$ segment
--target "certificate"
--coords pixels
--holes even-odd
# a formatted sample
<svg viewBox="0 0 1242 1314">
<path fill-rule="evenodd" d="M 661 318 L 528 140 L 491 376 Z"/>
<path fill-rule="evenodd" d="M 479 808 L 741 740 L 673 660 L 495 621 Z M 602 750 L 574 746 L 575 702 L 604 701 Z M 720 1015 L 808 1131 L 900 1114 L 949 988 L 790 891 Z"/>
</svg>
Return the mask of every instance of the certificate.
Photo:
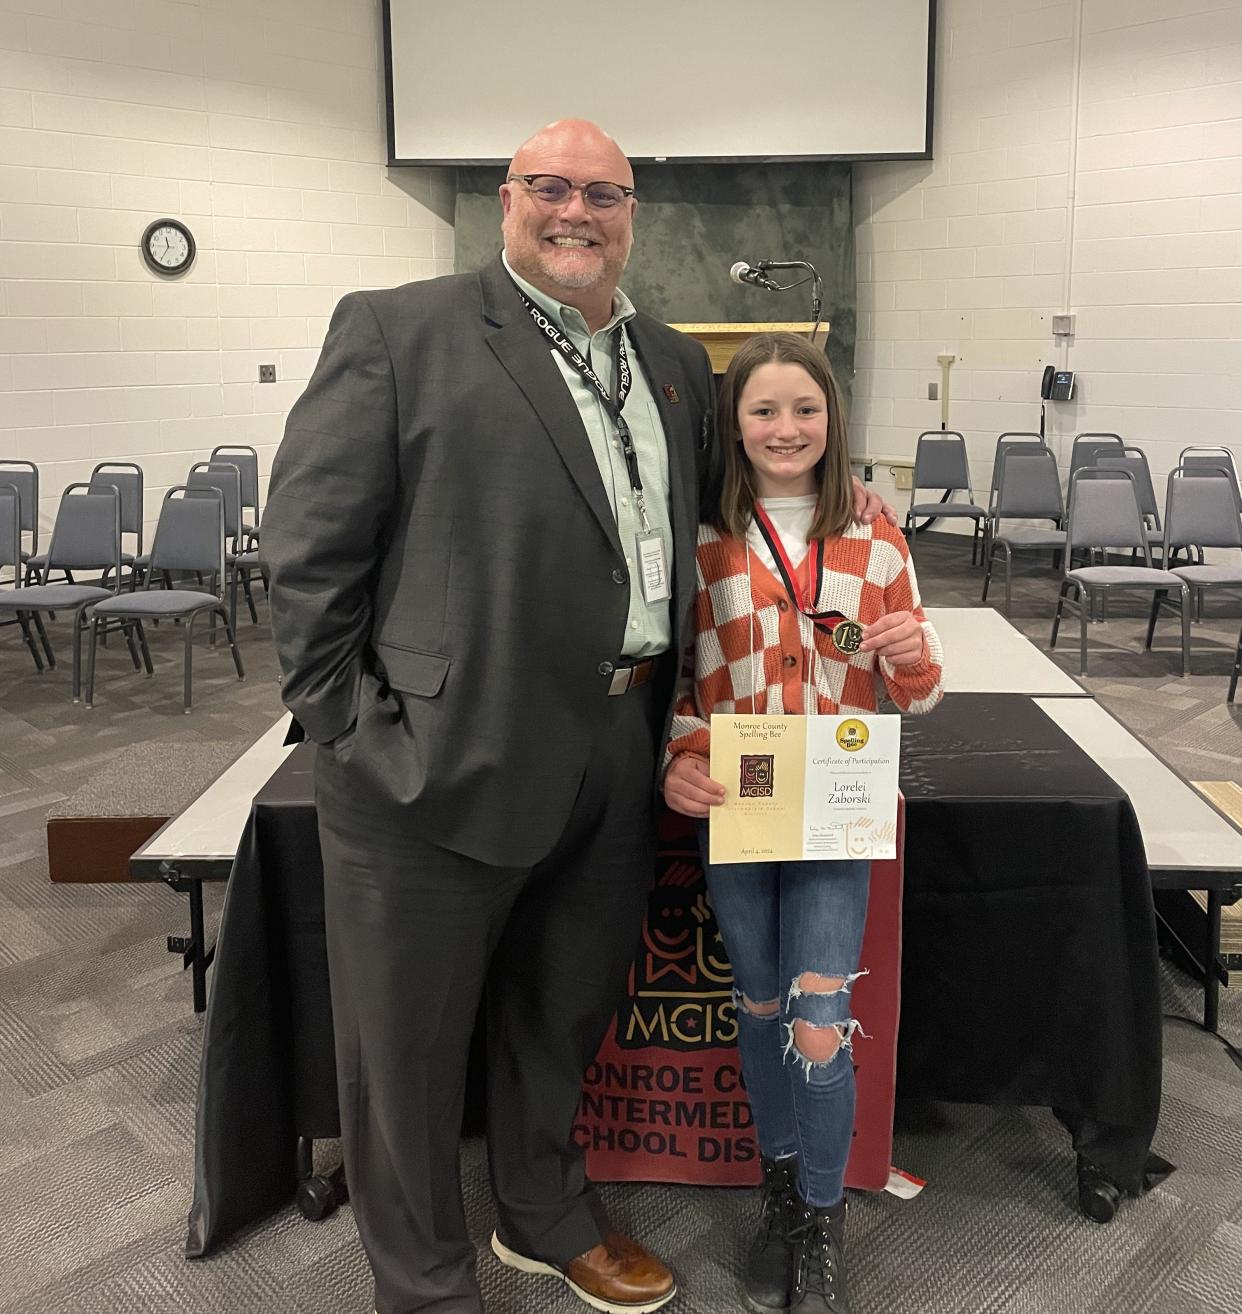
<svg viewBox="0 0 1242 1314">
<path fill-rule="evenodd" d="M 713 864 L 799 860 L 892 859 L 896 854 L 900 720 L 899 715 L 852 715 L 826 716 L 712 715 L 709 775 L 726 789 L 725 802 L 710 810 L 709 859 Z"/>
</svg>

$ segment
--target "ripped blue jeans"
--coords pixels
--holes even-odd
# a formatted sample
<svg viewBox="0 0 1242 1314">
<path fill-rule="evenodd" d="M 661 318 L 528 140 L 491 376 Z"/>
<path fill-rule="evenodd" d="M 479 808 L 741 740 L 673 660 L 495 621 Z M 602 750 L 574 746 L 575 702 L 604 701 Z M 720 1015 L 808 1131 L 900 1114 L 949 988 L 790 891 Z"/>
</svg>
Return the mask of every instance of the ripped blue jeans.
<svg viewBox="0 0 1242 1314">
<path fill-rule="evenodd" d="M 707 861 L 706 825 L 699 829 L 709 896 L 733 971 L 740 1055 L 761 1152 L 769 1158 L 799 1155 L 798 1186 L 805 1202 L 820 1208 L 840 1202 L 854 1124 L 855 1080 L 850 1051 L 857 1022 L 851 1017 L 850 987 L 857 976 L 869 894 L 870 863 L 862 860 L 710 865 Z M 841 1042 L 829 1059 L 807 1059 L 801 1047 L 820 1048 L 814 1031 L 835 1027 Z M 805 973 L 843 982 L 843 988 L 829 993 L 803 980 Z"/>
</svg>

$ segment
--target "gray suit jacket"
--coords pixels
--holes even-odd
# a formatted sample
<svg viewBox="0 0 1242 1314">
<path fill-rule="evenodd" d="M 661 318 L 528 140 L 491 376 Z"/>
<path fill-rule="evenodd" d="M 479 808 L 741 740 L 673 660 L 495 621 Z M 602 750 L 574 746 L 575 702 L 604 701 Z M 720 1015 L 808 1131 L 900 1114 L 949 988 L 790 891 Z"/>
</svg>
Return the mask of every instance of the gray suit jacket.
<svg viewBox="0 0 1242 1314">
<path fill-rule="evenodd" d="M 342 298 L 307 390 L 292 409 L 273 469 L 263 522 L 262 553 L 271 574 L 271 616 L 288 706 L 313 740 L 334 744 L 363 789 L 386 792 L 427 840 L 494 864 L 530 865 L 551 850 L 568 816 L 609 694 L 603 664 L 617 660 L 624 637 L 629 591 L 616 525 L 579 413 L 548 348 L 498 259 L 483 271 Z M 662 416 L 668 445 L 674 559 L 673 650 L 680 654 L 688 642 L 694 580 L 697 491 L 709 454 L 715 388 L 705 352 L 698 344 L 641 313 L 628 328 Z M 666 727 L 672 701 L 672 661 L 661 689 Z"/>
</svg>

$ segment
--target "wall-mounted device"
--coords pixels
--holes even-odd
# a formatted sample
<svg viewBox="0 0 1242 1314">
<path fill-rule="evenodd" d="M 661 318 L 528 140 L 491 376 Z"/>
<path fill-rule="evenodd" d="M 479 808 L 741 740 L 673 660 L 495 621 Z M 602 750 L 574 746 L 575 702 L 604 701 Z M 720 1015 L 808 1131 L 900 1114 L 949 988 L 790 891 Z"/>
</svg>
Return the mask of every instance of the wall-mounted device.
<svg viewBox="0 0 1242 1314">
<path fill-rule="evenodd" d="M 1040 393 L 1042 400 L 1069 401 L 1073 399 L 1075 387 L 1075 372 L 1071 370 L 1058 370 L 1052 364 L 1044 368 Z"/>
</svg>

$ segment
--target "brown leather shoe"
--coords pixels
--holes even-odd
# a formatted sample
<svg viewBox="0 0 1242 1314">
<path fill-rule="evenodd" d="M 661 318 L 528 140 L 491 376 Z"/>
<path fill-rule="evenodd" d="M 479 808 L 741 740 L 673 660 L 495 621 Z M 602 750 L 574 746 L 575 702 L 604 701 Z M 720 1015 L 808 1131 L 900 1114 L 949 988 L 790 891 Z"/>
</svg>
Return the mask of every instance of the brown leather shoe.
<svg viewBox="0 0 1242 1314">
<path fill-rule="evenodd" d="M 650 1314 L 671 1300 L 677 1291 L 675 1280 L 666 1266 L 633 1240 L 616 1233 L 609 1233 L 603 1242 L 573 1260 L 563 1268 L 521 1255 L 504 1245 L 494 1232 L 491 1249 L 503 1263 L 520 1271 L 559 1277 L 587 1305 L 606 1314 Z"/>
</svg>

